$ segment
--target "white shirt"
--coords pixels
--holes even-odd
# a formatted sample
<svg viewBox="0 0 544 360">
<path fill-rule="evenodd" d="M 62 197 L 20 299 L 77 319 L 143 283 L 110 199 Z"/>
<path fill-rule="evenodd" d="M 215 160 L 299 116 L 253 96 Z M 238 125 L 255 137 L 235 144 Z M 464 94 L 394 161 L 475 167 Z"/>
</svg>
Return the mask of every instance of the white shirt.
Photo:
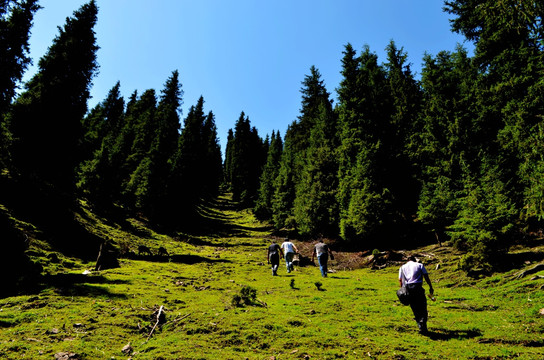
<svg viewBox="0 0 544 360">
<path fill-rule="evenodd" d="M 403 282 L 404 285 L 418 283 L 423 283 L 423 275 L 428 273 L 423 264 L 412 261 L 410 261 L 405 264 L 399 269 L 399 277 Z"/>
<path fill-rule="evenodd" d="M 290 252 L 294 253 L 295 252 L 294 250 L 293 243 L 288 241 L 286 241 L 282 243 L 281 247 L 285 254 Z"/>
</svg>

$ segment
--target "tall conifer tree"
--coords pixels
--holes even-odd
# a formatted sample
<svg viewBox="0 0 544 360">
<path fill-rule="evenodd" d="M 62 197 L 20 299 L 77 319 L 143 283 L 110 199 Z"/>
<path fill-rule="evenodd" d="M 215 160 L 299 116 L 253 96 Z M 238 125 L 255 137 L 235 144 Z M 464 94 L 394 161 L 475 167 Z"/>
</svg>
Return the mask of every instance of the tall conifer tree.
<svg viewBox="0 0 544 360">
<path fill-rule="evenodd" d="M 9 160 L 8 152 L 11 141 L 11 135 L 7 121 L 6 115 L 19 83 L 21 80 L 24 72 L 31 61 L 28 56 L 30 31 L 34 14 L 39 8 L 37 0 L 16 1 L 12 0 L 6 0 L 0 6 L 0 145 L 0 166 L 6 166 Z"/>
<path fill-rule="evenodd" d="M 350 46 L 346 46 L 343 62 L 343 73 L 350 78 L 343 79 L 339 92 L 340 96 L 339 115 L 340 142 L 339 159 L 339 182 L 340 232 L 343 239 L 364 241 L 368 246 L 372 246 L 371 242 L 377 240 L 378 230 L 388 230 L 381 225 L 391 222 L 391 191 L 383 186 L 383 166 L 387 165 L 379 160 L 384 160 L 383 137 L 386 132 L 390 114 L 390 96 L 386 81 L 386 71 L 378 63 L 377 56 L 366 46 L 360 56 L 356 59 Z M 347 86 L 355 92 L 350 94 L 343 86 Z M 386 233 L 380 233 L 381 240 L 388 237 Z M 354 61 L 359 65 L 354 67 Z M 357 68 L 355 74 L 353 68 Z"/>
<path fill-rule="evenodd" d="M 303 235 L 315 235 L 319 233 L 330 235 L 337 233 L 338 209 L 336 201 L 337 181 L 337 164 L 335 155 L 335 150 L 337 127 L 336 116 L 332 109 L 332 104 L 320 74 L 316 67 L 311 67 L 309 75 L 305 77 L 301 91 L 302 95 L 302 106 L 299 120 L 301 132 L 301 139 L 305 139 L 297 155 L 300 160 L 300 169 L 295 188 L 295 197 L 293 205 L 293 212 L 297 228 Z"/>
<path fill-rule="evenodd" d="M 272 204 L 274 193 L 274 184 L 279 171 L 281 155 L 283 150 L 283 142 L 280 133 L 273 131 L 271 137 L 269 148 L 267 155 L 267 160 L 260 179 L 258 195 L 255 206 L 254 211 L 257 217 L 261 219 L 271 219 L 273 210 L 272 208 Z"/>
<path fill-rule="evenodd" d="M 59 34 L 53 41 L 46 54 L 40 59 L 38 72 L 25 86 L 26 90 L 19 96 L 13 107 L 10 118 L 14 137 L 14 158 L 17 168 L 26 175 L 35 176 L 60 188 L 71 189 L 74 184 L 74 171 L 79 159 L 79 143 L 82 136 L 81 120 L 86 112 L 92 78 L 97 70 L 96 56 L 97 48 L 94 29 L 97 19 L 97 4 L 92 0 L 73 13 L 73 17 L 67 19 L 63 28 L 59 28 Z"/>
</svg>

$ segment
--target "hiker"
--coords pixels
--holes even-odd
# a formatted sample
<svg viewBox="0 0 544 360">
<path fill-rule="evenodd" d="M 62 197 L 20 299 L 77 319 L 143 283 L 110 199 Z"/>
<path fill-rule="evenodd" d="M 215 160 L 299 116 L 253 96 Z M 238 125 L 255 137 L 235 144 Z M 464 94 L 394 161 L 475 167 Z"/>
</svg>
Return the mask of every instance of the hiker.
<svg viewBox="0 0 544 360">
<path fill-rule="evenodd" d="M 335 260 L 331 250 L 328 245 L 323 242 L 323 239 L 319 239 L 317 243 L 315 244 L 314 249 L 312 255 L 312 264 L 314 261 L 315 256 L 317 256 L 318 262 L 322 276 L 323 277 L 327 277 L 328 268 L 327 266 L 329 255 L 330 254 L 331 260 Z"/>
<path fill-rule="evenodd" d="M 414 314 L 414 319 L 417 323 L 420 334 L 427 334 L 427 321 L 428 317 L 427 306 L 427 301 L 425 295 L 425 291 L 423 288 L 423 278 L 429 286 L 429 292 L 432 296 L 434 292 L 428 273 L 423 264 L 416 262 L 416 258 L 412 255 L 408 257 L 408 262 L 400 267 L 399 272 L 399 283 L 401 287 L 404 285 L 408 291 L 409 304 Z"/>
<path fill-rule="evenodd" d="M 272 244 L 268 247 L 267 256 L 267 262 L 272 265 L 272 274 L 273 276 L 277 276 L 277 270 L 279 266 L 280 258 L 280 253 L 283 258 L 283 254 L 282 250 L 275 240 L 272 240 Z"/>
<path fill-rule="evenodd" d="M 288 274 L 289 273 L 293 270 L 294 270 L 293 265 L 293 260 L 295 253 L 299 254 L 299 252 L 295 245 L 290 241 L 289 241 L 287 237 L 283 243 L 282 242 L 281 248 L 283 251 L 285 259 L 287 270 Z"/>
</svg>

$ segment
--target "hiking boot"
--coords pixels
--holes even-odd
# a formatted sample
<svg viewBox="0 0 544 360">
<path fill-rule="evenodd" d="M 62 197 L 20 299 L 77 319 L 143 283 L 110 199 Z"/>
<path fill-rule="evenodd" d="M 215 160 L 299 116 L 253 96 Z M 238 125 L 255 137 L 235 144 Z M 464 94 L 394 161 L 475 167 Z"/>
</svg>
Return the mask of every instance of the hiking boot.
<svg viewBox="0 0 544 360">
<path fill-rule="evenodd" d="M 428 331 L 426 323 L 418 323 L 419 333 L 423 335 L 425 335 L 429 332 Z"/>
</svg>

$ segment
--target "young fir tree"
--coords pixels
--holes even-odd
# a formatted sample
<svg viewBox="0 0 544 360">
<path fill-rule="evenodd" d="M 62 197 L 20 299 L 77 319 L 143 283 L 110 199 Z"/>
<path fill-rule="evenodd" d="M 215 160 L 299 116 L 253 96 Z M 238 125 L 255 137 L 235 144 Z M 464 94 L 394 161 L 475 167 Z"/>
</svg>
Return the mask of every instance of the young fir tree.
<svg viewBox="0 0 544 360">
<path fill-rule="evenodd" d="M 120 128 L 122 126 L 125 107 L 125 103 L 120 91 L 120 84 L 118 81 L 115 86 L 110 90 L 106 98 L 100 103 L 95 106 L 83 119 L 82 123 L 84 135 L 83 137 L 81 155 L 82 159 L 89 159 L 93 157 L 93 153 L 99 149 L 103 141 L 108 137 L 108 147 L 111 147 L 113 142 L 119 134 Z"/>
<path fill-rule="evenodd" d="M 112 161 L 112 154 L 116 149 L 116 141 L 124 119 L 124 100 L 120 93 L 120 83 L 118 82 L 110 91 L 106 99 L 95 107 L 83 120 L 83 127 L 85 132 L 83 146 L 82 155 L 85 160 L 81 163 L 78 174 L 78 188 L 84 193 L 86 197 L 101 208 L 108 207 L 113 204 L 116 195 L 119 189 L 115 184 L 116 175 L 119 169 Z"/>
<path fill-rule="evenodd" d="M 203 162 L 205 166 L 203 177 L 203 194 L 205 198 L 211 198 L 217 195 L 219 191 L 219 187 L 223 180 L 223 170 L 221 150 L 218 138 L 217 129 L 215 122 L 215 116 L 211 110 L 207 116 L 203 128 Z"/>
<path fill-rule="evenodd" d="M 12 140 L 6 117 L 9 107 L 24 73 L 31 61 L 28 56 L 30 31 L 32 24 L 34 13 L 40 8 L 37 0 L 16 1 L 12 0 L 6 0 L 0 6 L 0 145 L 0 167 L 6 166 L 9 160 L 9 146 Z"/>
<path fill-rule="evenodd" d="M 167 189 L 168 178 L 170 174 L 171 166 L 170 162 L 176 150 L 179 137 L 180 120 L 178 115 L 182 100 L 182 92 L 177 69 L 167 80 L 161 93 L 160 100 L 155 115 L 154 128 L 150 129 L 153 136 L 149 149 L 140 163 L 134 174 L 133 179 L 137 179 L 139 185 L 136 190 L 136 205 L 138 209 L 142 210 L 156 222 L 160 221 L 163 215 L 169 211 L 167 204 L 169 196 Z"/>
<path fill-rule="evenodd" d="M 296 196 L 294 202 L 294 213 L 297 229 L 302 235 L 313 235 L 336 236 L 338 232 L 338 209 L 337 198 L 338 180 L 337 176 L 338 166 L 336 158 L 336 150 L 334 146 L 336 134 L 335 127 L 330 125 L 335 123 L 335 115 L 328 104 L 325 102 L 319 105 L 321 111 L 310 134 L 309 145 L 304 154 L 302 171 L 296 189 Z"/>
<path fill-rule="evenodd" d="M 279 131 L 277 132 L 273 131 L 271 137 L 269 148 L 267 154 L 267 159 L 259 183 L 259 188 L 258 195 L 254 209 L 254 213 L 259 219 L 270 220 L 272 216 L 272 203 L 274 192 L 274 183 L 279 171 L 279 164 L 283 148 L 283 143 Z"/>
<path fill-rule="evenodd" d="M 242 112 L 238 120 L 235 125 L 234 135 L 230 156 L 231 189 L 233 194 L 233 199 L 240 202 L 242 206 L 249 207 L 253 207 L 257 194 L 259 180 L 266 157 L 264 150 L 263 141 L 259 136 L 257 130 L 253 127 L 251 127 L 249 118 Z"/>
<path fill-rule="evenodd" d="M 297 132 L 294 128 L 297 123 L 293 123 L 288 126 L 285 137 L 283 150 L 280 157 L 278 173 L 273 184 L 274 192 L 272 200 L 272 221 L 276 229 L 289 228 L 294 228 L 296 225 L 293 212 L 293 207 L 295 196 L 296 175 L 294 170 L 297 153 L 295 149 L 297 143 L 296 138 Z"/>
<path fill-rule="evenodd" d="M 169 178 L 168 189 L 169 196 L 172 201 L 171 210 L 171 215 L 179 219 L 184 223 L 180 225 L 188 224 L 196 214 L 196 209 L 200 202 L 204 192 L 203 186 L 205 169 L 206 164 L 202 164 L 204 143 L 203 134 L 203 130 L 206 119 L 204 111 L 204 100 L 201 96 L 196 105 L 191 106 L 187 115 L 184 121 L 176 152 L 172 160 L 172 165 L 171 174 Z"/>
<path fill-rule="evenodd" d="M 299 119 L 301 139 L 305 139 L 297 155 L 300 160 L 300 168 L 295 189 L 295 195 L 293 210 L 294 217 L 298 231 L 305 235 L 313 235 L 320 234 L 331 235 L 337 233 L 337 222 L 338 218 L 336 198 L 337 182 L 337 165 L 334 150 L 336 142 L 336 118 L 332 108 L 332 102 L 317 69 L 312 66 L 310 75 L 306 76 L 301 91 L 302 95 L 302 107 Z"/>
<path fill-rule="evenodd" d="M 338 198 L 340 210 L 340 236 L 351 241 L 358 240 L 367 246 L 373 246 L 372 242 L 378 240 L 378 233 L 381 241 L 388 238 L 393 213 L 391 192 L 383 183 L 383 167 L 388 165 L 383 161 L 387 155 L 383 146 L 391 111 L 390 95 L 386 80 L 386 72 L 382 66 L 378 65 L 377 56 L 366 47 L 357 59 L 352 48 L 348 44 L 344 53 L 342 72 L 344 76 L 339 89 L 339 135 L 340 139 L 339 154 L 339 181 Z"/>
<path fill-rule="evenodd" d="M 410 66 L 407 62 L 408 55 L 391 41 L 386 48 L 387 56 L 387 61 L 384 65 L 387 72 L 387 79 L 391 102 L 391 113 L 386 132 L 382 139 L 385 156 L 384 162 L 383 187 L 389 189 L 393 198 L 393 206 L 395 210 L 393 221 L 399 233 L 394 237 L 403 244 L 411 240 L 410 231 L 413 226 L 411 220 L 416 211 L 419 190 L 417 160 L 416 133 L 420 131 L 419 118 L 421 107 L 422 92 L 411 71 Z"/>
<path fill-rule="evenodd" d="M 232 160 L 233 156 L 232 152 L 234 140 L 234 134 L 233 129 L 229 129 L 228 131 L 226 148 L 225 149 L 224 172 L 224 178 L 225 184 L 231 191 L 232 177 Z"/>
<path fill-rule="evenodd" d="M 79 159 L 79 143 L 82 137 L 81 120 L 86 112 L 92 78 L 98 67 L 96 60 L 97 47 L 94 29 L 97 19 L 97 4 L 92 0 L 73 13 L 73 17 L 67 19 L 63 28 L 59 28 L 59 34 L 53 41 L 47 52 L 39 61 L 37 74 L 33 76 L 25 86 L 25 90 L 17 99 L 10 114 L 10 121 L 15 140 L 13 150 L 15 165 L 21 173 L 31 177 L 36 177 L 61 189 L 70 190 L 74 184 L 74 171 Z"/>
<path fill-rule="evenodd" d="M 321 75 L 316 67 L 312 66 L 310 70 L 310 74 L 305 76 L 300 91 L 302 95 L 300 116 L 288 126 L 285 137 L 284 149 L 280 162 L 280 167 L 274 187 L 273 212 L 273 221 L 277 229 L 285 227 L 292 228 L 297 227 L 294 210 L 294 203 L 296 196 L 296 188 L 300 182 L 300 178 L 304 164 L 306 153 L 310 143 L 310 133 L 321 115 L 322 107 L 326 109 L 332 109 L 332 103 L 329 99 L 329 94 L 326 90 Z M 335 128 L 335 122 L 330 121 L 325 126 Z"/>
<path fill-rule="evenodd" d="M 442 51 L 435 56 L 425 55 L 421 82 L 424 93 L 423 105 L 421 117 L 422 126 L 419 132 L 419 147 L 417 160 L 420 165 L 422 187 L 418 204 L 418 219 L 432 231 L 439 242 L 446 239 L 444 232 L 453 222 L 459 210 L 459 198 L 463 189 L 464 165 L 470 166 L 470 162 L 478 158 L 478 149 L 474 143 L 472 131 L 472 121 L 476 116 L 475 85 L 477 81 L 478 70 L 464 48 L 458 47 L 457 51 L 453 53 Z"/>
<path fill-rule="evenodd" d="M 124 205 L 134 209 L 142 208 L 145 204 L 139 201 L 146 196 L 148 183 L 147 178 L 150 170 L 146 167 L 149 165 L 149 161 L 146 157 L 150 150 L 155 137 L 157 103 L 156 94 L 154 89 L 150 89 L 145 91 L 132 107 L 130 115 L 127 114 L 127 123 L 133 136 L 132 142 L 121 167 L 125 176 L 122 182 L 123 189 L 122 194 Z"/>
</svg>

